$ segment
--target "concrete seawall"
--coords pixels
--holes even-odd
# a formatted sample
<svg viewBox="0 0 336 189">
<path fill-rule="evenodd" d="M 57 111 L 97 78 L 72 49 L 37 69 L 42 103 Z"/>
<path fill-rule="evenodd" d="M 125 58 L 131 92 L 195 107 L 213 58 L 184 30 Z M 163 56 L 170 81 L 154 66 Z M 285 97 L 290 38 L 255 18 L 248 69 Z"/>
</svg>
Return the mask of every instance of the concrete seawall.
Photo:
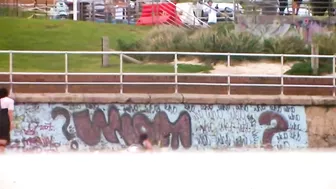
<svg viewBox="0 0 336 189">
<path fill-rule="evenodd" d="M 50 94 L 13 94 L 12 97 L 16 100 L 15 119 L 17 128 L 12 132 L 12 141 L 8 148 L 8 152 L 67 151 L 118 150 L 136 142 L 140 131 L 145 129 L 154 142 L 158 142 L 162 145 L 176 150 L 181 149 L 194 149 L 198 150 L 236 148 L 242 147 L 283 149 L 324 148 L 336 146 L 336 97 L 308 96 L 273 96 L 241 95 L 237 96 L 185 94 Z"/>
</svg>

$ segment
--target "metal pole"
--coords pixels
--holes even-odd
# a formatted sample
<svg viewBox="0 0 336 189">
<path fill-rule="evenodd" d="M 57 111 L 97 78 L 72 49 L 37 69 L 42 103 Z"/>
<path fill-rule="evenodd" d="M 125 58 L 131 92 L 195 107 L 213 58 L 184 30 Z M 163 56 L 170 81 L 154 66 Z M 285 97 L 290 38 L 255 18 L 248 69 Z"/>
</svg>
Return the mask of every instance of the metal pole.
<svg viewBox="0 0 336 189">
<path fill-rule="evenodd" d="M 175 53 L 174 58 L 174 66 L 175 80 L 175 93 L 178 93 L 178 60 L 177 53 Z"/>
<path fill-rule="evenodd" d="M 229 68 L 231 65 L 231 58 L 229 57 L 231 57 L 230 53 L 228 53 L 227 58 L 228 59 L 227 62 Z"/>
<path fill-rule="evenodd" d="M 283 71 L 284 61 L 284 55 L 281 55 L 281 95 L 285 94 L 284 93 L 283 85 L 284 85 Z"/>
<path fill-rule="evenodd" d="M 228 81 L 227 80 L 228 84 L 228 92 L 227 92 L 229 96 L 231 93 L 230 81 L 231 83 L 230 78 L 230 74 L 229 74 L 227 79 Z M 227 62 L 229 68 L 231 65 L 231 59 L 230 52 L 227 56 Z"/>
<path fill-rule="evenodd" d="M 335 96 L 335 83 L 336 85 L 335 81 L 336 77 L 335 76 L 335 68 L 336 60 L 336 56 L 334 56 L 333 59 L 333 96 Z"/>
<path fill-rule="evenodd" d="M 78 1 L 77 0 L 73 0 L 73 20 L 76 21 L 78 20 L 78 14 L 77 16 L 78 8 Z"/>
<path fill-rule="evenodd" d="M 231 82 L 230 79 L 230 74 L 228 74 L 228 79 L 227 77 L 228 83 L 228 92 L 227 92 L 229 96 L 231 94 L 230 83 Z"/>
<path fill-rule="evenodd" d="M 65 53 L 65 86 L 66 84 L 65 88 L 65 92 L 67 95 L 68 91 L 68 53 Z"/>
<path fill-rule="evenodd" d="M 120 94 L 124 93 L 123 92 L 123 55 L 124 54 L 120 53 Z"/>
<path fill-rule="evenodd" d="M 13 90 L 13 83 L 12 85 L 13 81 L 13 54 L 11 51 L 9 54 L 9 68 L 10 76 L 9 74 L 10 88 L 10 94 L 12 94 Z"/>
</svg>

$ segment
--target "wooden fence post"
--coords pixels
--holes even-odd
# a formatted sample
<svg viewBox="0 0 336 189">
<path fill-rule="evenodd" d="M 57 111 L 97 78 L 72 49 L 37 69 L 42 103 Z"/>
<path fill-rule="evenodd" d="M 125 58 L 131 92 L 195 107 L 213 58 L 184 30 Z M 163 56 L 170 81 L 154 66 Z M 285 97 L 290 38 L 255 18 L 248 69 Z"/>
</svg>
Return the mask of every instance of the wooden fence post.
<svg viewBox="0 0 336 189">
<path fill-rule="evenodd" d="M 109 38 L 107 36 L 103 36 L 102 39 L 102 51 L 105 52 L 103 51 L 108 51 L 110 50 L 109 45 Z M 109 55 L 105 54 L 103 54 L 102 57 L 102 67 L 108 67 L 109 65 Z"/>
</svg>

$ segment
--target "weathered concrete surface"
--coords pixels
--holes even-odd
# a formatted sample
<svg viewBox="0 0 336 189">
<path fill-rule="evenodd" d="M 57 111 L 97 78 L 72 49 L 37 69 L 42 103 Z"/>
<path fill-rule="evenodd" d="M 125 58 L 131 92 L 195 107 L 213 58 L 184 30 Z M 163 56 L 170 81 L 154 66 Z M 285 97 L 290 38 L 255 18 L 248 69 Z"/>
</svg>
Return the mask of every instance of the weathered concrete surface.
<svg viewBox="0 0 336 189">
<path fill-rule="evenodd" d="M 195 85 L 178 85 L 178 93 L 199 94 L 228 94 L 228 90 L 230 90 L 230 94 L 235 95 L 249 94 L 252 95 L 277 95 L 281 94 L 281 87 L 276 86 L 274 87 L 255 86 L 251 87 L 241 86 L 231 86 L 235 84 L 266 84 L 281 85 L 281 79 L 279 76 L 269 77 L 253 77 L 231 76 L 228 83 L 228 76 L 178 76 L 178 82 L 189 83 L 211 83 L 222 84 L 217 86 Z M 283 91 L 285 95 L 309 95 L 332 96 L 334 90 L 332 78 L 322 78 L 318 79 L 308 78 L 285 78 L 283 82 L 285 85 L 294 84 L 309 85 L 312 87 L 284 87 Z M 13 93 L 64 93 L 65 91 L 66 85 L 62 84 L 52 85 L 44 85 L 33 83 L 35 84 L 13 84 Z M 98 84 L 92 85 L 76 84 L 67 85 L 69 93 L 120 93 L 120 84 Z M 175 92 L 175 88 L 174 84 L 160 85 L 147 84 L 133 85 L 124 84 L 122 87 L 124 93 L 154 93 L 161 94 L 163 93 L 170 94 Z M 21 75 L 13 74 L 13 82 L 65 82 L 65 75 Z M 96 75 L 68 75 L 68 82 L 112 82 L 116 83 L 120 82 L 120 76 Z M 132 76 L 123 76 L 123 82 L 167 82 L 174 83 L 175 79 L 174 76 L 169 76 L 165 75 L 161 76 L 148 76 L 150 75 Z M 0 74 L 0 82 L 9 82 L 9 74 Z M 330 88 L 313 87 L 314 85 L 329 85 Z M 1 86 L 9 87 L 9 85 L 0 85 Z"/>
<path fill-rule="evenodd" d="M 286 96 L 276 95 L 272 96 L 266 95 L 221 95 L 199 94 L 185 94 L 181 93 L 175 94 L 135 94 L 115 94 L 97 93 L 95 94 L 91 93 L 77 94 L 49 93 L 39 94 L 17 93 L 10 96 L 15 99 L 16 102 L 29 103 L 105 103 L 179 103 L 202 104 L 236 104 L 263 105 L 261 104 L 270 105 L 284 105 L 327 106 L 336 105 L 336 97 L 314 96 Z"/>
<path fill-rule="evenodd" d="M 334 106 L 330 107 L 322 106 L 316 107 L 318 106 L 306 106 L 306 112 L 308 131 L 309 146 L 315 148 L 315 147 L 322 148 L 327 147 L 331 147 L 335 148 L 336 146 L 336 107 Z"/>
<path fill-rule="evenodd" d="M 98 103 L 109 104 L 113 103 L 130 104 L 130 103 L 135 104 L 139 103 L 144 104 L 220 104 L 235 105 L 239 104 L 260 105 L 300 105 L 305 106 L 306 112 L 308 131 L 309 146 L 313 148 L 336 147 L 336 97 L 314 96 L 285 96 L 253 95 L 212 95 L 208 94 L 204 95 L 196 94 L 119 94 L 108 94 L 104 93 L 100 94 L 87 93 L 83 94 L 60 94 L 62 93 L 28 94 L 23 93 L 21 94 L 12 94 L 11 96 L 18 103 Z"/>
</svg>

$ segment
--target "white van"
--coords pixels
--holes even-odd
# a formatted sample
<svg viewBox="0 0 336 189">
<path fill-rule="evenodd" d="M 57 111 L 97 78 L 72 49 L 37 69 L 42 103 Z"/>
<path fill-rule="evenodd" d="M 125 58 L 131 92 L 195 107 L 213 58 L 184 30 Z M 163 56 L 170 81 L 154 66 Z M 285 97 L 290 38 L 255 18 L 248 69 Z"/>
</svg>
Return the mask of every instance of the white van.
<svg viewBox="0 0 336 189">
<path fill-rule="evenodd" d="M 218 11 L 222 13 L 224 13 L 229 16 L 228 19 L 229 20 L 234 20 L 234 10 L 237 12 L 243 13 L 243 8 L 240 4 L 236 3 L 236 10 L 235 7 L 235 3 L 234 5 L 233 1 L 223 0 L 213 0 L 213 5 L 218 6 Z M 201 1 L 197 3 L 197 9 L 195 10 L 195 14 L 200 17 L 205 18 L 209 17 L 208 16 L 208 13 L 204 11 L 208 5 L 207 2 L 207 0 L 199 0 Z M 218 20 L 221 20 L 221 17 L 224 17 L 219 13 L 217 14 Z"/>
</svg>

